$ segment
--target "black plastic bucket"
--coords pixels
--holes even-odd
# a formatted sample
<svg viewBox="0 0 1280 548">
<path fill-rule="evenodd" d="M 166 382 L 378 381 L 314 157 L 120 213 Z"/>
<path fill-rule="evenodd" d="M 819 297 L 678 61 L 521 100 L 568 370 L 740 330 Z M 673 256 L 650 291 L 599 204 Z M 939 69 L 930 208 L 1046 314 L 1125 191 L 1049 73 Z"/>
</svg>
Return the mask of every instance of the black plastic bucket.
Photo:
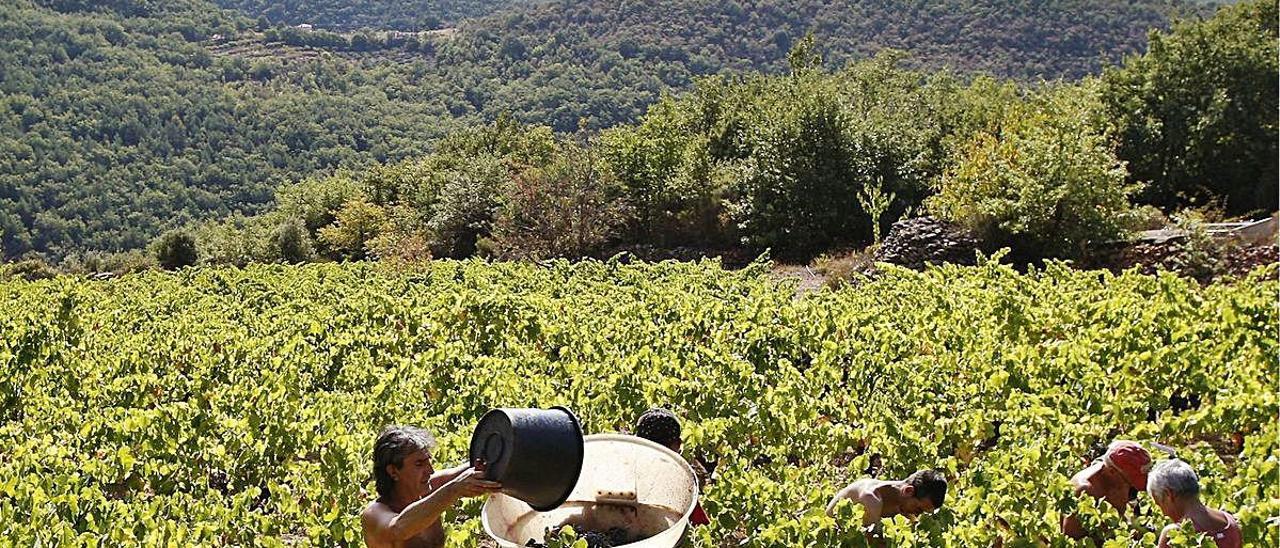
<svg viewBox="0 0 1280 548">
<path fill-rule="evenodd" d="M 563 504 L 577 483 L 583 465 L 584 451 L 583 433 L 577 417 L 566 407 L 554 407 L 550 409 L 494 409 L 485 414 L 478 423 L 470 443 L 470 459 L 473 465 L 482 459 L 486 465 L 485 478 L 503 483 L 503 493 L 528 503 L 536 511 L 549 511 Z"/>
</svg>

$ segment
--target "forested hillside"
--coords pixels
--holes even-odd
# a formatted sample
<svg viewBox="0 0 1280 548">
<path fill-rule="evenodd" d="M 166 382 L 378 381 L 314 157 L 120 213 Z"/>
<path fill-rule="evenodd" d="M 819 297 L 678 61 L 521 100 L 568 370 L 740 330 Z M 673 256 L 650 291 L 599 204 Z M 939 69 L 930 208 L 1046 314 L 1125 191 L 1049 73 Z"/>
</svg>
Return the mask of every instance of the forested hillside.
<svg viewBox="0 0 1280 548">
<path fill-rule="evenodd" d="M 1010 247 L 1024 260 L 1048 257 L 1088 260 L 1094 250 L 1125 239 L 1134 231 L 1210 214 L 1252 217 L 1274 211 L 1277 198 L 1277 64 L 1276 5 L 1260 0 L 1221 10 L 1209 20 L 1179 23 L 1172 31 L 1152 34 L 1153 50 L 1085 81 L 1028 87 L 989 77 L 968 79 L 949 73 L 906 68 L 899 54 L 884 53 L 833 72 L 823 68 L 816 44 L 806 40 L 791 50 L 789 73 L 719 75 L 700 79 L 690 92 L 658 101 L 636 124 L 621 125 L 593 135 L 556 135 L 550 126 L 521 124 L 509 118 L 448 136 L 431 155 L 401 163 L 319 177 L 279 189 L 278 206 L 266 215 L 199 226 L 166 235 L 167 248 L 190 250 L 169 264 L 466 257 L 477 253 L 502 258 L 609 256 L 619 250 L 692 248 L 757 253 L 770 250 L 775 258 L 805 261 L 832 250 L 859 249 L 879 241 L 896 219 L 929 213 L 972 230 L 993 248 Z"/>
<path fill-rule="evenodd" d="M 636 119 L 665 89 L 686 89 L 697 76 L 732 71 L 778 73 L 787 67 L 787 54 L 798 40 L 812 32 L 830 69 L 887 49 L 908 51 L 913 66 L 1015 78 L 1027 82 L 1077 77 L 1098 71 L 1106 63 L 1143 49 L 1149 29 L 1167 27 L 1171 14 L 1208 13 L 1183 2 L 1149 0 L 1121 3 L 1099 0 L 1010 4 L 991 0 L 930 0 L 917 3 L 801 0 L 787 3 L 768 0 L 713 2 L 662 0 L 623 3 L 593 0 L 584 2 L 551 2 L 505 11 L 461 25 L 457 39 L 434 50 L 433 62 L 443 71 L 454 72 L 470 93 L 488 106 L 490 118 L 499 110 L 510 110 L 522 121 L 571 132 L 586 117 L 589 127 L 606 127 Z"/>
<path fill-rule="evenodd" d="M 219 6 L 240 11 L 251 17 L 262 17 L 271 23 L 281 23 L 290 25 L 309 24 L 328 29 L 345 30 L 364 28 L 390 29 L 407 31 L 426 30 L 454 24 L 464 18 L 484 15 L 506 6 L 529 3 L 536 0 L 292 0 L 282 2 L 261 0 L 214 0 Z"/>
<path fill-rule="evenodd" d="M 444 133 L 509 113 L 515 120 L 567 132 L 633 122 L 664 93 L 687 90 L 698 76 L 736 71 L 781 72 L 787 65 L 787 54 L 798 39 L 811 31 L 830 68 L 885 48 L 907 49 L 907 66 L 948 67 L 1027 79 L 1069 77 L 1097 71 L 1104 61 L 1142 48 L 1147 28 L 1167 26 L 1169 14 L 1193 10 L 1188 3 L 1148 0 L 1120 4 L 1094 0 L 1016 5 L 981 0 L 935 0 L 909 5 L 883 2 L 707 3 L 665 1 L 616 5 L 599 2 L 516 3 L 488 16 L 460 23 L 457 32 L 385 41 L 366 33 L 303 35 L 195 0 L 178 3 L 141 1 L 5 0 L 0 21 L 0 241 L 5 257 L 40 251 L 55 259 L 82 249 L 138 249 L 165 228 L 239 212 L 252 214 L 271 203 L 275 186 L 320 172 L 422 156 Z M 407 5 L 368 2 L 360 12 L 330 9 L 338 3 L 289 3 L 296 11 L 359 20 L 387 29 Z M 461 16 L 499 6 L 491 1 L 440 4 Z M 253 14 L 262 11 L 246 1 L 237 5 Z"/>
<path fill-rule="evenodd" d="M 654 0 L 619 4 L 606 0 L 590 0 L 581 2 L 554 2 L 497 14 L 472 24 L 476 35 L 494 34 L 500 53 L 518 60 L 541 58 L 565 45 L 583 62 L 617 53 L 624 59 L 641 58 L 680 63 L 695 74 L 719 67 L 774 71 L 785 68 L 786 55 L 795 41 L 812 31 L 817 37 L 829 61 L 836 67 L 886 48 L 907 50 L 929 67 L 950 67 L 1024 79 L 1076 77 L 1099 70 L 1104 62 L 1142 49 L 1149 28 L 1167 26 L 1169 14 L 1185 12 L 1189 4 L 1162 0 L 1127 2 L 1088 0 L 1012 3 L 995 0 L 929 0 L 920 2 L 792 0 L 732 0 L 721 2 L 693 2 L 685 0 Z"/>
<path fill-rule="evenodd" d="M 0 182 L 0 224 L 4 252 L 11 256 L 33 249 L 61 255 L 74 248 L 124 249 L 141 247 L 165 226 L 238 211 L 251 212 L 271 201 L 276 182 L 339 166 L 400 159 L 424 153 L 433 138 L 444 133 L 458 113 L 449 109 L 434 89 L 417 84 L 418 77 L 399 65 L 364 64 L 330 57 L 249 59 L 211 54 L 206 43 L 214 34 L 233 35 L 252 23 L 200 3 L 144 17 L 122 17 L 111 11 L 58 13 L 26 2 L 10 2 L 0 13 Z"/>
</svg>

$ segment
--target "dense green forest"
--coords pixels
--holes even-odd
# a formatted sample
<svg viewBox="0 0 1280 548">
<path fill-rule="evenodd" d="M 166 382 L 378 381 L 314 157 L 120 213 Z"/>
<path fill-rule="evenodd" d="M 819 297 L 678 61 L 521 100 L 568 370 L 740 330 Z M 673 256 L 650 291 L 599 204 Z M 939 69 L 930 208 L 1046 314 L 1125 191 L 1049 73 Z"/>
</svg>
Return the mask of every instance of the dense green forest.
<svg viewBox="0 0 1280 548">
<path fill-rule="evenodd" d="M 272 187 L 281 180 L 337 166 L 396 160 L 426 153 L 430 141 L 446 132 L 455 115 L 433 88 L 416 85 L 414 72 L 397 65 L 362 64 L 328 57 L 249 59 L 211 54 L 205 41 L 214 35 L 239 33 L 251 23 L 198 2 L 145 17 L 122 17 L 114 12 L 56 12 L 25 2 L 10 2 L 0 13 L 0 91 L 0 225 L 5 253 L 12 256 L 32 249 L 62 255 L 75 248 L 124 249 L 141 247 L 165 226 L 240 211 L 252 213 L 272 201 Z"/>
<path fill-rule="evenodd" d="M 807 39 L 792 49 L 787 75 L 741 74 L 701 78 L 689 93 L 660 100 L 634 125 L 621 125 L 596 134 L 559 135 L 547 126 L 528 126 L 510 118 L 452 134 L 429 156 L 367 170 L 349 170 L 280 188 L 277 208 L 262 216 L 210 223 L 166 237 L 166 248 L 191 249 L 196 261 L 242 264 L 255 261 L 486 256 L 516 258 L 603 256 L 638 246 L 771 250 L 776 258 L 805 261 L 830 250 L 873 244 L 896 218 L 928 212 L 972 229 L 989 242 L 1010 246 L 1026 257 L 1088 258 L 1091 245 L 1124 239 L 1131 230 L 1164 223 L 1185 208 L 1209 208 L 1221 215 L 1253 215 L 1274 210 L 1277 199 L 1277 83 L 1275 6 L 1266 0 L 1227 8 L 1208 21 L 1180 23 L 1172 32 L 1152 35 L 1158 47 L 1086 81 L 1029 87 L 990 77 L 971 78 L 910 68 L 901 54 L 885 53 L 832 73 L 824 69 L 816 42 Z M 1158 174 L 1138 171 L 1163 155 L 1171 157 Z"/>
<path fill-rule="evenodd" d="M 56 260 L 84 250 L 138 249 L 165 229 L 204 220 L 258 214 L 272 207 L 276 186 L 340 168 L 356 173 L 375 163 L 392 164 L 433 152 L 440 137 L 499 118 L 561 132 L 593 131 L 636 122 L 663 94 L 691 89 L 697 77 L 718 74 L 788 72 L 788 54 L 807 31 L 816 38 L 811 50 L 831 70 L 891 46 L 911 53 L 894 65 L 923 78 L 938 66 L 953 66 L 958 87 L 975 71 L 1026 79 L 1072 77 L 1097 71 L 1105 61 L 1142 48 L 1147 28 L 1167 26 L 1168 15 L 1198 9 L 1177 2 L 1073 2 L 1012 6 L 992 2 L 937 0 L 907 6 L 896 3 L 842 3 L 840 9 L 813 2 L 794 5 L 672 2 L 622 7 L 590 2 L 520 5 L 460 24 L 458 32 L 393 40 L 369 33 L 304 35 L 196 0 L 176 3 L 117 0 L 105 3 L 74 0 L 7 0 L 0 16 L 0 190 L 0 245 L 8 258 L 39 251 Z M 742 241 L 742 235 L 728 231 L 680 239 Z M 390 16 L 390 4 L 377 4 L 369 13 Z M 833 237 L 832 242 L 862 239 L 858 232 Z M 323 5 L 300 3 L 298 8 L 323 12 Z M 469 14 L 466 3 L 449 5 Z"/>
<path fill-rule="evenodd" d="M 1091 0 L 1016 3 L 986 0 L 931 0 L 923 2 L 729 0 L 721 3 L 662 0 L 619 4 L 603 0 L 541 4 L 528 9 L 499 13 L 468 25 L 480 39 L 492 32 L 498 53 L 536 64 L 561 47 L 590 52 L 582 61 L 609 62 L 614 52 L 625 60 L 637 57 L 663 61 L 680 61 L 691 73 L 706 73 L 717 67 L 774 72 L 785 68 L 786 54 L 795 42 L 811 31 L 817 36 L 828 61 L 836 67 L 887 48 L 909 51 L 923 64 L 1025 79 L 1075 77 L 1098 71 L 1105 62 L 1142 49 L 1148 29 L 1167 26 L 1169 15 L 1187 11 L 1187 3 L 1168 1 L 1115 2 Z"/>
<path fill-rule="evenodd" d="M 1277 205 L 1277 99 L 1276 20 L 1274 9 L 1254 1 L 1237 9 L 1229 9 L 1202 24 L 1180 24 L 1171 35 L 1154 34 L 1147 55 L 1131 57 L 1122 66 L 1110 69 L 1103 75 L 1105 114 L 1114 129 L 1120 156 L 1128 162 L 1131 182 L 1149 182 L 1141 198 L 1166 209 L 1183 204 L 1215 205 L 1235 214 L 1260 209 L 1274 210 Z"/>
<path fill-rule="evenodd" d="M 238 10 L 254 18 L 261 17 L 270 22 L 290 25 L 309 24 L 326 29 L 349 30 L 364 28 L 390 29 L 408 31 L 427 30 L 454 24 L 465 18 L 485 15 L 504 7 L 528 3 L 534 0 L 325 0 L 290 0 L 281 2 L 260 0 L 214 0 L 220 7 Z"/>
<path fill-rule="evenodd" d="M 1012 77 L 1027 82 L 1061 78 L 1072 79 L 1099 71 L 1105 63 L 1142 50 L 1149 28 L 1164 28 L 1173 14 L 1206 13 L 1184 2 L 1148 0 L 1121 3 L 1097 0 L 1008 4 L 989 0 L 932 0 L 914 3 L 870 1 L 771 1 L 690 2 L 682 0 L 619 3 L 594 1 L 541 3 L 463 23 L 455 40 L 431 49 L 431 61 L 440 70 L 453 73 L 471 94 L 480 100 L 489 119 L 509 110 L 525 123 L 549 125 L 559 131 L 573 131 L 585 117 L 590 128 L 602 128 L 635 120 L 664 90 L 687 89 L 698 76 L 727 72 L 785 72 L 788 52 L 798 40 L 813 32 L 828 67 L 834 69 L 889 48 L 910 52 L 910 66 Z"/>
</svg>

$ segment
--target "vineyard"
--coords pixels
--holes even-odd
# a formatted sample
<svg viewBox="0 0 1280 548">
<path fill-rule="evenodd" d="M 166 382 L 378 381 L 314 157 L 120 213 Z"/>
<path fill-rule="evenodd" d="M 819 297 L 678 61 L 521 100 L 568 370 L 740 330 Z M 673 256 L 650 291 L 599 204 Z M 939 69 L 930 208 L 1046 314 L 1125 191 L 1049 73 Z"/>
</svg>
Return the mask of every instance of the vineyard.
<svg viewBox="0 0 1280 548">
<path fill-rule="evenodd" d="M 1112 526 L 1112 546 L 1152 546 L 1164 519 L 1146 494 L 1132 524 L 1070 493 L 1068 478 L 1115 436 L 1170 445 L 1201 474 L 1205 501 L 1239 517 L 1247 546 L 1280 544 L 1280 447 L 1277 443 L 1277 290 L 1275 266 L 1245 279 L 1203 287 L 1175 276 L 1082 272 L 1057 264 L 1025 274 L 993 262 L 920 271 L 892 270 L 859 286 L 800 294 L 761 264 L 730 272 L 712 263 L 621 264 L 614 262 L 499 263 L 439 261 L 415 267 L 367 264 L 195 269 L 98 281 L 70 278 L 0 284 L 0 545 L 359 545 L 359 510 L 369 501 L 371 444 L 383 425 L 406 422 L 426 427 L 438 436 L 437 465 L 461 463 L 475 421 L 490 407 L 571 407 L 589 434 L 622 430 L 650 405 L 668 406 L 685 419 L 685 452 L 717 462 L 702 502 L 713 523 L 692 533 L 691 546 L 859 546 L 865 542 L 850 506 L 835 520 L 822 512 L 830 495 L 852 479 L 872 474 L 897 479 L 919 468 L 942 468 L 952 483 L 944 509 L 913 522 L 900 517 L 886 522 L 885 537 L 897 546 L 1067 546 L 1057 531 L 1061 515 L 1078 510 L 1088 524 Z M 471 499 L 447 517 L 449 546 L 481 546 L 480 499 Z"/>
</svg>

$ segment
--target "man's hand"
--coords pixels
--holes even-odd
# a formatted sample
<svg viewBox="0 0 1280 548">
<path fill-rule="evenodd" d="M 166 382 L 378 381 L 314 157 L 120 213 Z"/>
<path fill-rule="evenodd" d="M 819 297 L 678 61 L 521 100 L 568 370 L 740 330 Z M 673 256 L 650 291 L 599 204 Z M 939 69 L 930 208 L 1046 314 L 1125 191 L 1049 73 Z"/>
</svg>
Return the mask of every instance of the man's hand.
<svg viewBox="0 0 1280 548">
<path fill-rule="evenodd" d="M 501 491 L 502 484 L 484 479 L 484 474 L 483 464 L 479 467 L 470 467 L 459 474 L 441 488 L 449 493 L 451 497 L 457 499 L 486 495 Z"/>
</svg>

